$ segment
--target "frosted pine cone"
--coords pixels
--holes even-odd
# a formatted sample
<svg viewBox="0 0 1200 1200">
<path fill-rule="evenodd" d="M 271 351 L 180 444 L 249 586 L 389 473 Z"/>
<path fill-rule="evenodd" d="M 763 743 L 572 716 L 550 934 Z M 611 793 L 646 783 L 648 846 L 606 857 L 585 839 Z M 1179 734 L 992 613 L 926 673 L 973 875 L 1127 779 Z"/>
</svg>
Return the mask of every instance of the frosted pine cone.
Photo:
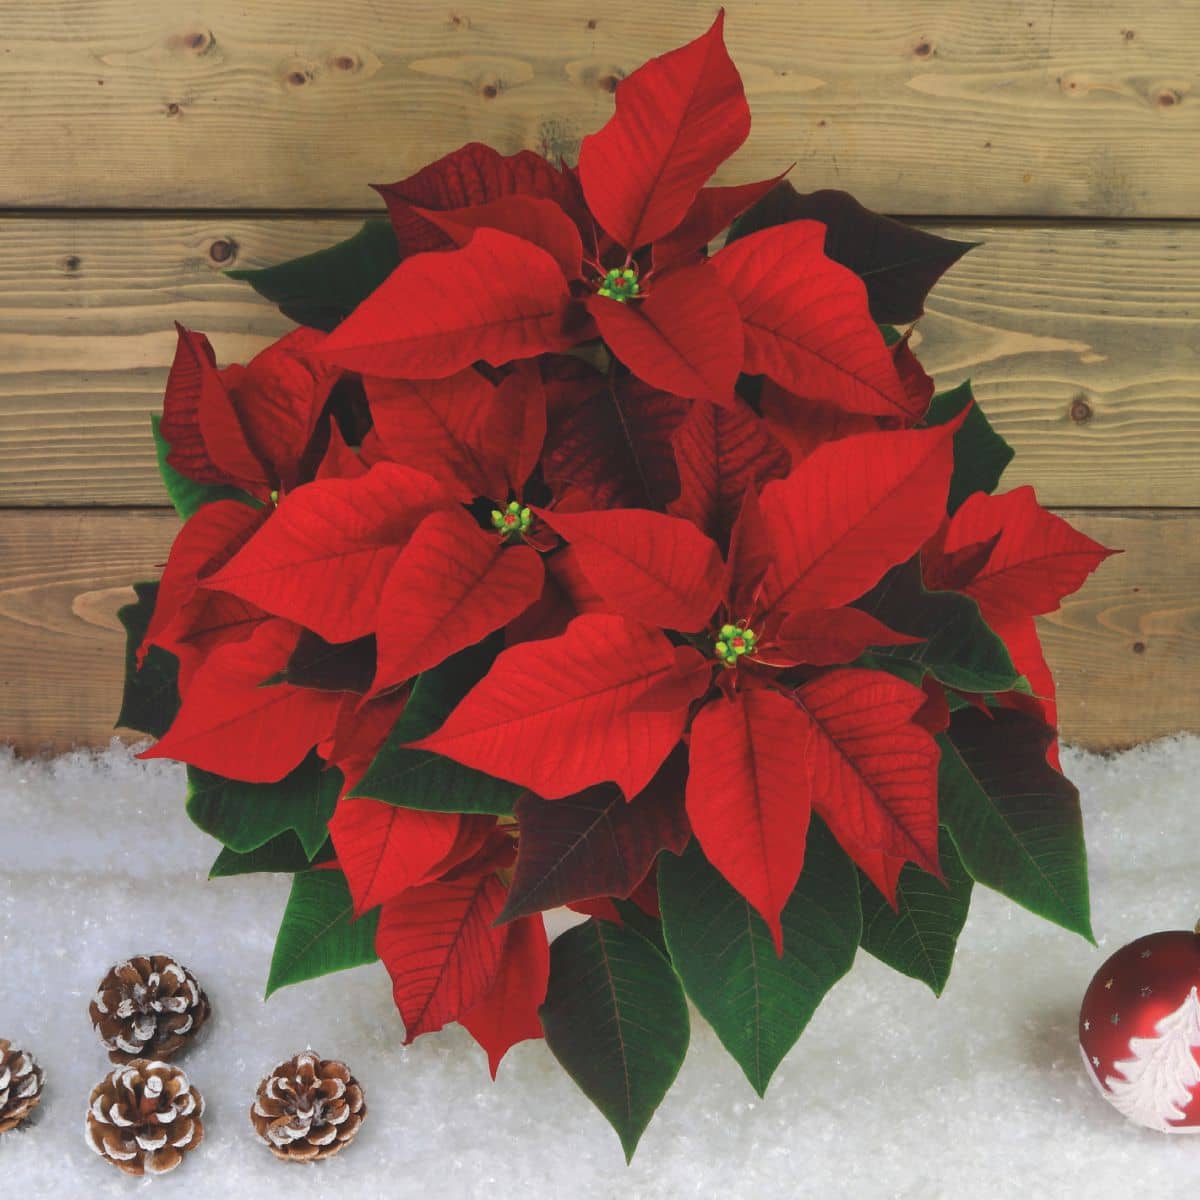
<svg viewBox="0 0 1200 1200">
<path fill-rule="evenodd" d="M 171 1058 L 194 1037 L 209 1016 L 209 1002 L 192 973 L 167 955 L 135 956 L 109 969 L 90 1005 L 91 1020 L 114 1063 L 127 1063 L 143 1057 L 165 1060 Z"/>
<path fill-rule="evenodd" d="M 91 1093 L 85 1131 L 87 1143 L 102 1157 L 129 1175 L 161 1174 L 177 1168 L 185 1153 L 199 1145 L 203 1137 L 203 1099 L 180 1068 L 163 1062 L 141 1059 L 115 1068 Z"/>
<path fill-rule="evenodd" d="M 251 1120 L 258 1135 L 278 1158 L 297 1161 L 311 1161 L 336 1154 L 354 1139 L 367 1112 L 362 1089 L 345 1064 L 335 1060 L 322 1060 L 313 1052 L 307 1051 L 280 1065 L 260 1083 L 255 1101 L 251 1108 Z"/>
<path fill-rule="evenodd" d="M 23 1122 L 41 1101 L 44 1075 L 32 1056 L 0 1037 L 0 1134 L 7 1132 Z"/>
</svg>

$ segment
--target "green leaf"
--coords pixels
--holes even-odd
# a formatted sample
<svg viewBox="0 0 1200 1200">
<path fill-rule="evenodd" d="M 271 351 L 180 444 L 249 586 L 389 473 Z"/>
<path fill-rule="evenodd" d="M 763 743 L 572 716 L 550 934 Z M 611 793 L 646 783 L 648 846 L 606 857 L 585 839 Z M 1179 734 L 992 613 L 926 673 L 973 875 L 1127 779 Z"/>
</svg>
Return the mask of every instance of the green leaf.
<svg viewBox="0 0 1200 1200">
<path fill-rule="evenodd" d="M 918 557 L 889 571 L 875 588 L 855 604 L 896 630 L 925 640 L 915 645 L 875 648 L 871 655 L 882 664 L 889 660 L 915 663 L 947 686 L 966 692 L 987 694 L 1012 690 L 1020 677 L 1003 642 L 987 625 L 974 599 L 956 592 L 931 592 L 924 589 Z"/>
<path fill-rule="evenodd" d="M 178 661 L 175 656 L 156 646 L 150 648 L 139 671 L 136 664 L 136 652 L 145 636 L 157 601 L 158 583 L 135 583 L 136 602 L 120 608 L 117 615 L 126 631 L 125 672 L 122 707 L 114 725 L 160 737 L 166 732 L 179 709 L 180 701 L 178 690 Z"/>
<path fill-rule="evenodd" d="M 187 811 L 194 823 L 235 852 L 243 854 L 258 849 L 285 830 L 293 830 L 305 852 L 310 858 L 320 850 L 327 837 L 327 823 L 332 815 L 343 780 L 340 772 L 335 769 L 323 770 L 321 761 L 314 751 L 284 779 L 276 783 L 250 783 L 229 779 L 192 767 L 188 768 Z"/>
<path fill-rule="evenodd" d="M 551 945 L 551 969 L 546 999 L 539 1011 L 548 1046 L 567 1072 L 613 1126 L 630 1161 L 645 1128 L 676 1077 L 685 1057 L 690 1035 L 688 1011 L 682 987 L 666 959 L 639 934 L 605 921 L 590 919 L 559 936 Z"/>
<path fill-rule="evenodd" d="M 275 944 L 265 997 L 285 986 L 375 961 L 377 957 L 374 944 L 379 915 L 377 908 L 355 921 L 349 889 L 343 874 L 335 869 L 315 869 L 296 873 Z"/>
<path fill-rule="evenodd" d="M 161 417 L 157 414 L 151 414 L 151 422 L 159 472 L 168 495 L 178 515 L 185 521 L 203 505 L 214 501 L 228 499 L 235 500 L 256 508 L 262 506 L 255 498 L 240 489 L 230 486 L 199 483 L 183 475 L 167 462 L 171 447 L 161 433 Z"/>
<path fill-rule="evenodd" d="M 661 920 L 648 915 L 635 901 L 613 897 L 613 904 L 626 926 L 652 944 L 664 957 L 668 956 Z"/>
<path fill-rule="evenodd" d="M 958 938 L 967 917 L 973 885 L 945 828 L 939 832 L 939 857 L 946 884 L 909 862 L 902 870 L 897 891 L 897 911 L 861 872 L 859 878 L 863 916 L 862 947 L 893 969 L 925 983 L 940 997 L 949 977 Z"/>
<path fill-rule="evenodd" d="M 210 879 L 256 873 L 294 873 L 308 869 L 313 864 L 329 860 L 333 857 L 331 845 L 327 842 L 314 857 L 311 864 L 308 856 L 294 831 L 287 830 L 256 849 L 245 853 L 239 853 L 226 847 L 222 849 L 209 872 Z"/>
<path fill-rule="evenodd" d="M 1014 456 L 1014 450 L 994 429 L 979 405 L 975 403 L 966 419 L 954 436 L 954 466 L 947 504 L 948 512 L 953 514 L 971 493 L 978 491 L 990 493 L 997 487 L 1005 469 Z M 947 423 L 959 415 L 974 399 L 969 379 L 952 390 L 933 396 L 924 424 L 933 426 Z"/>
<path fill-rule="evenodd" d="M 711 1025 L 761 1097 L 777 1067 L 797 1040 L 827 991 L 848 971 L 854 959 L 862 927 L 856 869 L 817 817 L 810 826 L 804 866 L 798 884 L 782 913 L 784 953 L 777 958 L 766 923 L 708 862 L 695 839 L 682 858 L 663 856 L 659 868 L 660 901 L 667 947 L 689 997 Z"/>
<path fill-rule="evenodd" d="M 260 294 L 277 305 L 283 314 L 298 323 L 326 331 L 332 330 L 386 279 L 400 262 L 396 240 L 389 221 L 384 218 L 371 218 L 348 240 L 311 254 L 264 269 L 240 269 L 227 272 L 230 277 L 248 282 Z"/>
<path fill-rule="evenodd" d="M 969 873 L 978 882 L 995 889 L 1036 914 L 1092 941 L 1086 857 L 1078 790 L 1047 763 L 1045 755 L 1054 731 L 1034 717 L 1011 709 L 995 709 L 988 715 L 968 708 L 953 714 L 948 735 L 938 737 L 942 752 L 939 776 L 940 818 L 949 831 Z"/>
<path fill-rule="evenodd" d="M 497 779 L 429 751 L 409 749 L 408 744 L 437 730 L 462 698 L 486 672 L 494 656 L 494 645 L 482 644 L 455 655 L 418 677 L 407 705 L 385 743 L 352 793 L 402 807 L 430 811 L 510 815 L 523 787 Z"/>
</svg>

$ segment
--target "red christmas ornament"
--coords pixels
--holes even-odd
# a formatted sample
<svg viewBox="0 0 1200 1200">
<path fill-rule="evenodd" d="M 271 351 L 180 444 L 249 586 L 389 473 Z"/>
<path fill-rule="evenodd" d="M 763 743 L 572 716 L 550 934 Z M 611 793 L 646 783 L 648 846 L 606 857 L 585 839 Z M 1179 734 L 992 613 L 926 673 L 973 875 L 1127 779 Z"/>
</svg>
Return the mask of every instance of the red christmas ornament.
<svg viewBox="0 0 1200 1200">
<path fill-rule="evenodd" d="M 1110 956 L 1094 977 L 1082 1002 L 1079 1029 L 1080 1046 L 1088 1072 L 1103 1096 L 1133 1122 L 1168 1133 L 1200 1132 L 1200 925 L 1196 931 L 1164 931 L 1141 937 Z"/>
</svg>

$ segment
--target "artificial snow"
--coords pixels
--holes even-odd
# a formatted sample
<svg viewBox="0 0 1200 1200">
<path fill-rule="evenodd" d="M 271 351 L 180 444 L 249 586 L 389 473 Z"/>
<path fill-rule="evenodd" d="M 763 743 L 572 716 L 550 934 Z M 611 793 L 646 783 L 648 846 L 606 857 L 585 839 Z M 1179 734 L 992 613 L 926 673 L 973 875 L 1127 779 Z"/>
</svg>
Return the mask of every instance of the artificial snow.
<svg viewBox="0 0 1200 1200">
<path fill-rule="evenodd" d="M 1190 928 L 1200 913 L 1195 819 L 1200 737 L 1165 741 L 1110 758 L 1067 752 L 1064 765 L 1083 793 L 1099 950 L 979 887 L 943 999 L 864 954 L 830 994 L 761 1101 L 695 1013 L 690 1057 L 627 1169 L 612 1131 L 539 1042 L 518 1045 L 491 1084 L 482 1051 L 456 1026 L 404 1048 L 386 974 L 378 963 L 262 997 L 273 939 L 289 886 L 283 875 L 205 880 L 217 847 L 186 820 L 181 768 L 160 762 L 138 763 L 125 748 L 29 763 L 0 750 L 0 1034 L 35 1054 L 47 1073 L 45 1098 L 34 1126 L 0 1136 L 0 1190 L 22 1200 L 124 1197 L 146 1187 L 157 1197 L 320 1197 L 389 1198 L 798 1198 L 1147 1198 L 1194 1196 L 1200 1183 L 1200 1138 L 1165 1136 L 1130 1125 L 1094 1092 L 1075 1044 L 1078 1006 L 1094 970 L 1120 945 L 1154 929 Z M 198 1044 L 178 1060 L 207 1100 L 205 1141 L 171 1176 L 140 1181 L 125 1178 L 85 1147 L 82 1133 L 88 1093 L 110 1067 L 86 1013 L 93 990 L 111 963 L 141 952 L 170 952 L 195 972 L 213 1000 L 213 1020 Z M 272 1066 L 307 1047 L 347 1061 L 365 1087 L 369 1113 L 361 1135 L 341 1157 L 310 1165 L 280 1164 L 252 1134 L 247 1112 L 259 1080 Z"/>
</svg>

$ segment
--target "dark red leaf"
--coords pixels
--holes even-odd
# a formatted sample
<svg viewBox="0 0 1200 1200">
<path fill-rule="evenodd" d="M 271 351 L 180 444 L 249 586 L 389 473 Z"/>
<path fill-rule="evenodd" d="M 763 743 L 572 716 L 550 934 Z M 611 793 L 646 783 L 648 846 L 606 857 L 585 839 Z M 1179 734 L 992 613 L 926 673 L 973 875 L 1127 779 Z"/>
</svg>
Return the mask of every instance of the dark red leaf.
<svg viewBox="0 0 1200 1200">
<path fill-rule="evenodd" d="M 690 408 L 688 400 L 657 390 L 628 375 L 615 381 L 596 377 L 590 386 L 573 383 L 570 402 L 559 402 L 560 413 L 549 423 L 543 465 L 546 480 L 561 496 L 576 492 L 581 508 L 639 507 L 661 509 L 680 492 L 671 436 Z"/>
<path fill-rule="evenodd" d="M 750 115 L 740 78 L 723 44 L 723 10 L 707 33 L 689 44 L 647 62 L 618 85 L 615 114 L 601 130 L 584 138 L 579 155 L 579 176 L 588 205 L 602 227 L 622 246 L 631 250 L 664 237 L 683 221 L 698 192 L 717 167 L 741 145 L 750 131 Z"/>
<path fill-rule="evenodd" d="M 680 480 L 680 497 L 670 505 L 670 511 L 695 523 L 721 546 L 726 546 L 747 489 L 787 475 L 791 465 L 787 451 L 770 433 L 761 419 L 744 403 L 720 407 L 698 400 L 676 431 L 673 441 Z"/>
<path fill-rule="evenodd" d="M 579 186 L 568 172 L 562 171 L 533 151 L 525 150 L 506 156 L 481 143 L 469 143 L 397 183 L 374 186 L 386 203 L 402 254 L 441 248 L 449 243 L 445 235 L 415 210 L 419 208 L 443 211 L 479 205 L 510 195 L 532 195 L 554 200 L 572 213 L 580 207 Z"/>
<path fill-rule="evenodd" d="M 743 362 L 742 324 L 738 309 L 707 262 L 672 270 L 648 283 L 645 299 L 623 302 L 596 295 L 586 304 L 609 348 L 635 375 L 652 386 L 683 397 L 706 400 L 715 404 L 732 405 L 735 400 L 733 389 Z"/>
<path fill-rule="evenodd" d="M 681 748 L 669 757 L 645 790 L 628 802 L 612 784 L 602 784 L 554 801 L 527 795 L 518 801 L 519 851 L 506 905 L 499 919 L 505 922 L 572 902 L 600 897 L 630 897 L 663 849 L 680 854 L 691 835 L 683 807 L 688 755 Z"/>
<path fill-rule="evenodd" d="M 808 724 L 794 702 L 776 691 L 760 690 L 736 692 L 731 700 L 717 699 L 703 708 L 692 725 L 686 807 L 691 824 L 708 860 L 761 915 L 771 931 L 777 953 L 783 953 L 780 914 L 799 878 L 803 863 L 810 809 L 810 774 L 808 745 L 812 736 Z"/>
<path fill-rule="evenodd" d="M 759 405 L 763 419 L 770 432 L 788 450 L 793 465 L 797 465 L 824 444 L 861 433 L 881 431 L 891 419 L 854 412 L 848 412 L 831 404 L 819 403 L 793 395 L 772 380 L 764 378 Z"/>
<path fill-rule="evenodd" d="M 722 591 L 723 562 L 717 546 L 688 520 L 638 509 L 616 509 L 603 512 L 565 514 L 538 509 L 536 514 L 571 544 L 581 571 L 613 611 L 636 620 L 686 633 L 700 631 L 712 618 Z"/>
<path fill-rule="evenodd" d="M 618 616 L 589 614 L 576 618 L 561 637 L 516 645 L 502 652 L 485 678 L 469 692 L 439 730 L 412 745 L 437 752 L 494 776 L 516 782 L 551 800 L 611 779 L 629 796 L 637 795 L 651 779 L 683 732 L 686 710 L 642 713 L 630 710 L 640 696 L 677 670 L 674 648 L 662 633 Z"/>
<path fill-rule="evenodd" d="M 462 1017 L 484 1000 L 498 977 L 506 931 L 492 927 L 504 900 L 504 887 L 494 874 L 481 879 L 431 884 L 409 890 L 382 908 L 375 945 L 393 981 L 393 995 L 406 1027 L 405 1045 Z"/>
<path fill-rule="evenodd" d="M 497 230 L 479 229 L 465 248 L 441 253 L 420 254 L 406 260 L 328 338 L 322 352 L 333 361 L 364 374 L 394 378 L 445 378 L 482 359 L 497 367 L 516 359 L 569 348 L 577 339 L 565 330 L 569 293 L 561 270 L 551 255 L 528 242 Z"/>
<path fill-rule="evenodd" d="M 335 422 L 330 422 L 328 446 L 314 477 L 319 480 L 336 478 L 349 479 L 359 478 L 366 473 L 368 467 L 347 444 Z"/>
</svg>

